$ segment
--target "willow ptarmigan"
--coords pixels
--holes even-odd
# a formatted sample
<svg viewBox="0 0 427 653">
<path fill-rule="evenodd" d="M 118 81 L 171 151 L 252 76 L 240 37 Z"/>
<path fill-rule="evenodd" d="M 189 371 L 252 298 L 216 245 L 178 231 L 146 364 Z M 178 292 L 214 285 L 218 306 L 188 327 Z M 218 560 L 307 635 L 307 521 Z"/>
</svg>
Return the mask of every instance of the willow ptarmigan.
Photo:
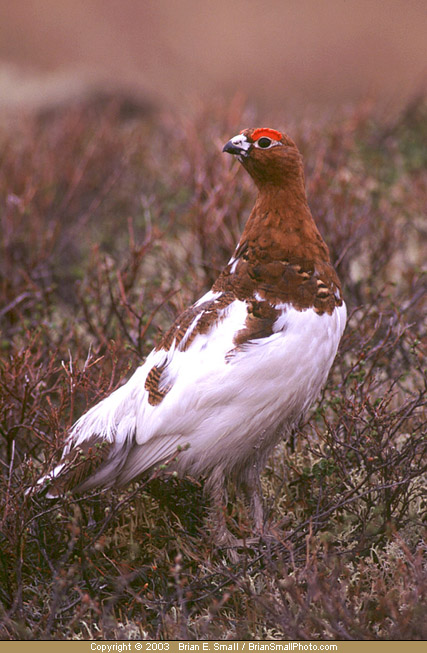
<svg viewBox="0 0 427 653">
<path fill-rule="evenodd" d="M 259 189 L 255 204 L 232 257 L 210 290 L 179 316 L 160 342 L 127 383 L 96 405 L 79 419 L 70 432 L 61 463 L 39 483 L 49 481 L 48 496 L 57 496 L 66 490 L 81 492 L 97 487 L 120 486 L 170 460 L 167 469 L 206 479 L 205 486 L 217 509 L 225 500 L 225 482 L 233 478 L 250 502 L 256 528 L 261 531 L 263 520 L 259 476 L 272 449 L 312 404 L 326 380 L 345 326 L 346 312 L 339 281 L 330 260 L 328 249 L 316 226 L 307 203 L 301 155 L 293 141 L 285 134 L 269 128 L 245 129 L 227 142 L 222 150 L 236 156 Z"/>
</svg>

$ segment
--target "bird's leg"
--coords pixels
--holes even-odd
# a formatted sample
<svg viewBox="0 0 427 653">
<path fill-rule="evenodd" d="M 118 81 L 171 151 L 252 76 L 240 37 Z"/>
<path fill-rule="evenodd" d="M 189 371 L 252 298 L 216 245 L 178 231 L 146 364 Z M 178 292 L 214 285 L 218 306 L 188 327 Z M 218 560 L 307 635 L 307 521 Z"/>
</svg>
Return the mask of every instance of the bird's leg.
<svg viewBox="0 0 427 653">
<path fill-rule="evenodd" d="M 265 509 L 265 504 L 261 481 L 261 473 L 263 470 L 270 450 L 266 449 L 261 453 L 258 447 L 254 447 L 257 453 L 246 465 L 240 478 L 240 486 L 249 509 L 253 521 L 255 536 L 248 544 L 255 542 L 274 540 L 276 537 L 274 526 L 270 522 L 268 514 Z"/>
<path fill-rule="evenodd" d="M 265 520 L 264 508 L 262 490 L 260 477 L 257 473 L 254 477 L 254 483 L 251 494 L 250 499 L 250 506 L 255 527 L 256 531 L 261 534 L 264 532 Z"/>
<path fill-rule="evenodd" d="M 265 521 L 262 488 L 261 483 L 259 466 L 257 462 L 253 462 L 245 473 L 245 477 L 241 485 L 246 501 L 249 507 L 255 528 L 257 534 L 262 535 L 264 531 L 264 523 Z"/>
<path fill-rule="evenodd" d="M 226 523 L 226 508 L 228 499 L 226 490 L 224 486 L 220 487 L 218 483 L 212 486 L 209 482 L 207 487 L 209 499 L 211 504 L 209 520 L 211 524 L 211 530 L 215 541 L 218 546 L 226 545 L 229 542 L 231 534 L 228 529 Z"/>
<path fill-rule="evenodd" d="M 205 491 L 209 498 L 211 506 L 209 521 L 211 525 L 210 529 L 215 543 L 219 549 L 227 549 L 227 554 L 231 562 L 238 562 L 239 557 L 237 553 L 236 548 L 241 545 L 236 537 L 227 529 L 226 512 L 228 497 L 223 476 L 216 475 L 208 479 L 205 486 Z"/>
</svg>

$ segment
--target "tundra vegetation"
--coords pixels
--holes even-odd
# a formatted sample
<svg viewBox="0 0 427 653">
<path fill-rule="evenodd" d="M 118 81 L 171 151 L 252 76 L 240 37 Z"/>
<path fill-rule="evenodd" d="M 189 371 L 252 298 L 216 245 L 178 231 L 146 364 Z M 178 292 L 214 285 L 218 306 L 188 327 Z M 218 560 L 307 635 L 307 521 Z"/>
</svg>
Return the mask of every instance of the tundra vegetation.
<svg viewBox="0 0 427 653">
<path fill-rule="evenodd" d="M 427 459 L 425 337 L 425 259 L 425 200 L 427 193 L 427 102 L 424 96 L 413 99 L 398 116 L 388 117 L 372 102 L 314 118 L 257 115 L 239 103 L 199 106 L 190 117 L 150 112 L 115 101 L 102 105 L 79 104 L 37 115 L 18 116 L 1 126 L 0 217 L 0 630 L 2 639 L 410 639 L 427 639 L 426 496 Z M 235 246 L 255 195 L 250 179 L 220 151 L 224 142 L 242 127 L 264 123 L 287 130 L 304 154 L 308 200 L 340 275 L 349 312 L 348 325 L 327 384 L 318 403 L 288 441 L 279 445 L 262 476 L 270 538 L 242 546 L 239 562 L 232 564 L 213 544 L 206 527 L 202 484 L 189 479 L 143 479 L 124 489 L 95 492 L 83 497 L 66 496 L 54 502 L 24 492 L 58 460 L 68 428 L 83 411 L 119 386 L 137 366 L 179 312 L 208 289 Z M 227 510 L 228 528 L 244 541 L 252 537 L 251 522 L 242 501 L 231 493 Z"/>
</svg>

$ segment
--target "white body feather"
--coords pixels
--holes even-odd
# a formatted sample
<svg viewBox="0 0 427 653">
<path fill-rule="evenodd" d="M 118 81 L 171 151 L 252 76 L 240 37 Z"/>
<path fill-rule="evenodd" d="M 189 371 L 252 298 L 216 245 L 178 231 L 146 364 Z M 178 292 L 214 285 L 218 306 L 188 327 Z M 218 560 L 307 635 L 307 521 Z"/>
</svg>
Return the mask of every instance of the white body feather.
<svg viewBox="0 0 427 653">
<path fill-rule="evenodd" d="M 96 435 L 114 445 L 114 455 L 78 488 L 84 490 L 97 486 L 122 485 L 174 456 L 178 446 L 190 445 L 188 449 L 180 452 L 174 467 L 180 473 L 187 473 L 194 476 L 205 475 L 214 470 L 217 477 L 233 474 L 241 475 L 245 467 L 257 459 L 259 446 L 262 441 L 263 460 L 288 428 L 309 408 L 325 382 L 336 353 L 346 320 L 345 303 L 331 314 L 318 315 L 313 309 L 297 310 L 284 304 L 270 336 L 252 340 L 235 349 L 233 338 L 244 327 L 247 316 L 246 302 L 236 300 L 221 311 L 220 318 L 206 334 L 198 334 L 184 352 L 173 343 L 169 351 L 153 351 L 128 382 L 82 416 L 73 427 L 64 453 Z M 160 366 L 166 361 L 160 385 L 171 386 L 159 405 L 150 405 L 144 385 L 147 375 L 154 365 Z M 197 304 L 216 297 L 211 290 Z M 49 476 L 57 476 L 63 466 L 59 465 Z M 196 325 L 196 317 L 188 332 Z"/>
</svg>

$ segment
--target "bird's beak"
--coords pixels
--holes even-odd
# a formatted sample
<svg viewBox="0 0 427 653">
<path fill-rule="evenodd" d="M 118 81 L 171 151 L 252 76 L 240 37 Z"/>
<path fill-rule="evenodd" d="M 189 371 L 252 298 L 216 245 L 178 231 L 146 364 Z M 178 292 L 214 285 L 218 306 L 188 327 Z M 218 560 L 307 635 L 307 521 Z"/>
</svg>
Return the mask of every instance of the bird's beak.
<svg viewBox="0 0 427 653">
<path fill-rule="evenodd" d="M 248 156 L 250 147 L 252 145 L 243 134 L 239 134 L 228 141 L 223 148 L 223 152 L 226 152 L 237 156 L 241 161 L 241 157 L 244 158 Z"/>
</svg>

